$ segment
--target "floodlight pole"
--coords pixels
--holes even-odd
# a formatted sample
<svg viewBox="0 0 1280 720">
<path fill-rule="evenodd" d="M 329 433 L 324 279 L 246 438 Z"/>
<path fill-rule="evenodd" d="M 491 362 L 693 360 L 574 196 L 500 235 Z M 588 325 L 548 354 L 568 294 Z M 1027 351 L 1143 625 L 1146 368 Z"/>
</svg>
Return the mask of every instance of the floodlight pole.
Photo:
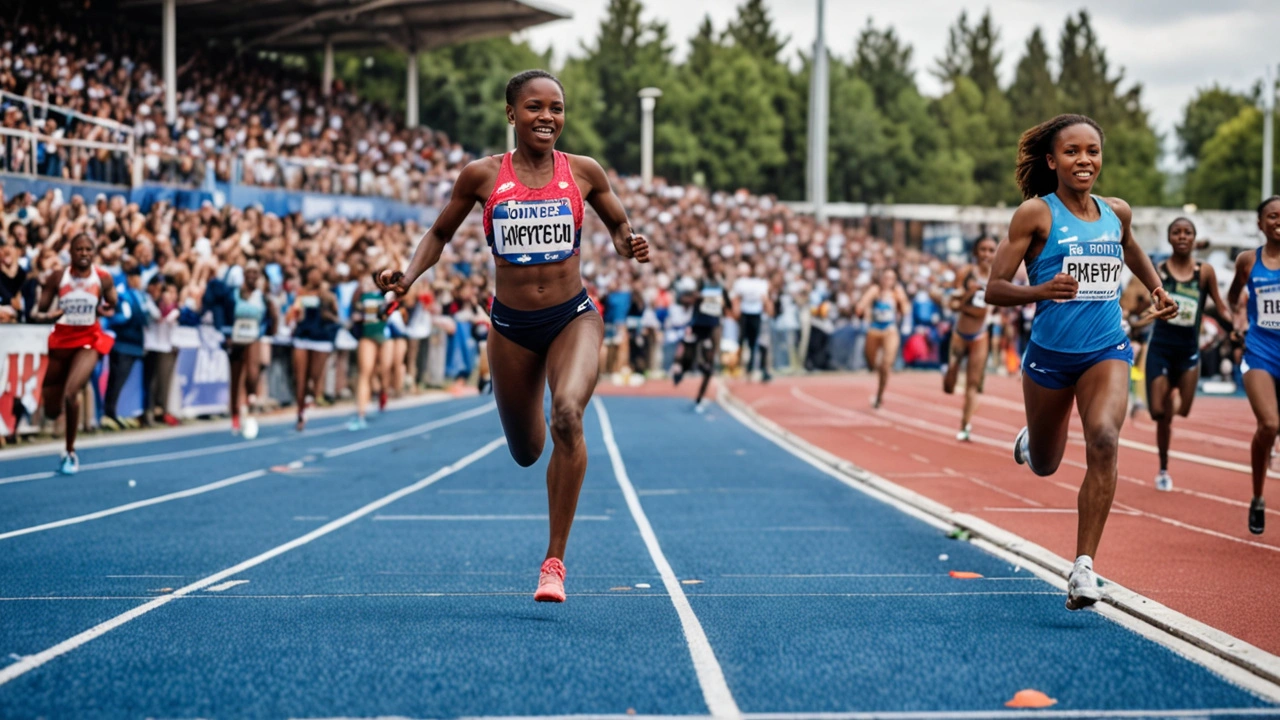
<svg viewBox="0 0 1280 720">
<path fill-rule="evenodd" d="M 324 43 L 323 67 L 322 72 L 322 88 L 323 94 L 326 98 L 331 96 L 334 77 L 334 50 L 333 43 L 331 38 L 326 37 Z"/>
<path fill-rule="evenodd" d="M 649 192 L 652 187 L 653 165 L 653 115 L 657 98 L 662 96 L 662 91 L 655 87 L 648 87 L 639 91 L 638 95 L 640 99 L 642 116 L 641 121 L 641 165 L 642 187 L 644 192 Z"/>
<path fill-rule="evenodd" d="M 829 88 L 827 54 L 825 46 L 825 0 L 817 0 L 817 28 L 811 68 L 811 78 L 809 120 L 808 197 L 816 219 L 820 222 L 826 221 L 828 120 Z"/>
<path fill-rule="evenodd" d="M 170 125 L 176 121 L 176 0 L 163 0 L 162 13 L 162 40 L 165 119 Z"/>
<path fill-rule="evenodd" d="M 1273 191 L 1274 129 L 1274 118 L 1276 102 L 1276 86 L 1273 66 L 1267 65 L 1263 93 L 1264 106 L 1263 127 L 1262 190 L 1261 195 L 1264 200 L 1272 196 Z"/>
</svg>

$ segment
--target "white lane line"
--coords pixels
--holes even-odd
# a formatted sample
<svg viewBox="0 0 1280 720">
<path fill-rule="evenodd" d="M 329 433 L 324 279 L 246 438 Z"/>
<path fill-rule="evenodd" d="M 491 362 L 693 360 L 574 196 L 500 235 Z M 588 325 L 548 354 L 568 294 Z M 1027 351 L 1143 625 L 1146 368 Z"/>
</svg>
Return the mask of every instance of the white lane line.
<svg viewBox="0 0 1280 720">
<path fill-rule="evenodd" d="M 344 430 L 346 425 L 337 426 L 310 431 L 301 436 L 297 435 L 230 443 L 204 448 L 151 455 L 147 455 L 82 464 L 80 468 L 82 472 L 87 471 L 165 462 L 232 452 L 237 452 L 252 448 L 263 447 L 305 437 L 312 437 Z M 1 485 L 55 477 L 57 473 L 49 471 L 0 478 Z"/>
<path fill-rule="evenodd" d="M 375 521 L 546 521 L 550 519 L 548 515 L 540 515 L 533 514 L 529 515 L 376 515 L 371 519 Z M 606 515 L 575 515 L 574 521 L 608 521 L 613 518 Z"/>
<path fill-rule="evenodd" d="M 987 512 L 1030 513 L 1061 514 L 1069 514 L 1074 515 L 1078 512 L 1076 508 L 1047 508 L 1043 507 L 1031 508 L 993 507 L 983 507 L 980 511 Z M 1113 507 L 1109 514 L 1113 515 L 1134 516 L 1140 516 L 1141 512 L 1134 510 L 1125 508 Z"/>
<path fill-rule="evenodd" d="M 125 624 L 174 600 L 214 585 L 341 528 L 465 468 L 505 444 L 505 438 L 500 437 L 425 478 L 389 494 L 321 527 L 245 561 L 145 603 L 36 654 L 26 656 L 21 660 L 0 669 L 0 686 Z"/>
<path fill-rule="evenodd" d="M 237 586 L 249 583 L 249 580 L 231 580 L 205 588 L 205 592 L 221 592 Z"/>
<path fill-rule="evenodd" d="M 741 715 L 742 720 L 1010 720 L 1021 718 L 1048 718 L 1062 720 L 1086 720 L 1092 718 L 1191 718 L 1233 716 L 1280 718 L 1280 708 L 1206 708 L 1202 709 L 1138 710 L 1058 710 L 1048 709 L 1026 710 L 916 711 L 826 712 L 794 712 L 748 713 Z M 511 716 L 462 716 L 459 720 L 616 720 L 700 720 L 708 715 L 646 715 L 624 714 L 594 714 L 588 715 Z M 359 720 L 356 718 L 330 717 L 325 720 Z"/>
<path fill-rule="evenodd" d="M 91 521 L 161 503 L 193 496 L 213 491 L 266 475 L 272 470 L 267 468 L 253 471 L 196 487 L 79 516 L 3 533 L 0 533 L 0 541 L 28 534 Z M 339 455 L 390 441 L 403 433 L 397 432 L 377 437 L 330 451 Z M 439 427 L 458 423 L 481 414 L 472 409 L 427 423 Z M 292 468 L 302 468 L 302 461 L 293 461 L 287 465 Z M 492 404 L 479 410 L 483 412 L 493 408 Z"/>
<path fill-rule="evenodd" d="M 162 503 L 203 494 L 264 476 L 268 472 L 260 469 L 192 488 L 74 517 L 11 531 L 0 534 L 0 540 L 5 540 L 24 535 L 87 522 Z"/>
<path fill-rule="evenodd" d="M 497 407 L 493 402 L 488 404 L 444 418 L 419 425 L 404 430 L 329 450 L 324 453 L 324 458 L 332 458 L 410 437 L 432 430 L 487 413 Z"/>
<path fill-rule="evenodd" d="M 149 579 L 158 578 L 179 578 L 186 577 L 183 575 L 172 575 L 150 574 L 131 574 L 129 575 L 106 575 L 105 578 L 118 579 L 132 579 L 145 578 Z"/>
<path fill-rule="evenodd" d="M 724 677 L 723 671 L 700 623 L 689 602 L 679 581 L 662 551 L 655 533 L 642 507 L 635 489 L 630 480 L 615 439 L 609 416 L 603 402 L 598 397 L 593 400 L 602 430 L 604 442 L 610 457 L 614 473 L 632 516 L 680 619 L 696 674 L 708 709 L 714 718 L 738 718 L 741 713 Z"/>
</svg>

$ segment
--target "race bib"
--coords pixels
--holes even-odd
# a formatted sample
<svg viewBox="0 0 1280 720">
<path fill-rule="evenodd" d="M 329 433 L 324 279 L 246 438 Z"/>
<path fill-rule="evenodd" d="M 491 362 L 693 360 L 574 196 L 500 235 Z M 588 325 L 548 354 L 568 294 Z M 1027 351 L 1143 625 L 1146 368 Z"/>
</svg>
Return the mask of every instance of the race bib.
<svg viewBox="0 0 1280 720">
<path fill-rule="evenodd" d="M 1195 324 L 1196 315 L 1199 308 L 1199 303 L 1198 298 L 1193 298 L 1177 293 L 1173 293 L 1168 296 L 1178 305 L 1178 313 L 1167 321 L 1171 325 L 1183 327 L 1193 327 Z"/>
<path fill-rule="evenodd" d="M 300 304 L 305 309 L 312 309 L 319 308 L 321 304 L 321 298 L 317 295 L 308 295 L 300 298 Z"/>
<path fill-rule="evenodd" d="M 97 300 L 88 298 L 65 298 L 59 298 L 59 307 L 63 313 L 58 319 L 59 324 L 74 326 L 86 326 L 93 325 L 97 319 L 96 314 Z"/>
<path fill-rule="evenodd" d="M 718 317 L 722 316 L 724 303 L 722 291 L 718 288 L 714 288 L 714 292 L 704 292 L 701 296 L 701 301 L 699 307 L 699 311 L 706 316 Z"/>
<path fill-rule="evenodd" d="M 1280 285 L 1273 285 L 1269 286 L 1256 288 L 1257 296 L 1256 300 L 1257 316 L 1256 324 L 1260 328 L 1271 330 L 1280 330 Z"/>
<path fill-rule="evenodd" d="M 250 344 L 257 341 L 260 336 L 260 320 L 252 318 L 237 318 L 232 328 L 231 340 L 235 344 Z"/>
<path fill-rule="evenodd" d="M 979 288 L 975 293 L 971 301 L 972 306 L 976 308 L 986 308 L 987 306 L 985 299 L 985 288 Z"/>
<path fill-rule="evenodd" d="M 877 305 L 873 306 L 872 315 L 873 321 L 877 323 L 893 323 L 895 319 L 895 312 L 893 306 L 889 305 Z"/>
<path fill-rule="evenodd" d="M 1118 297 L 1123 262 L 1119 257 L 1107 256 L 1074 256 L 1070 255 L 1063 258 L 1063 264 L 1061 272 L 1070 275 L 1078 281 L 1078 289 L 1075 301 L 1111 301 Z"/>
<path fill-rule="evenodd" d="M 575 223 L 571 205 L 567 199 L 536 201 L 510 201 L 494 206 L 492 220 L 494 252 L 509 262 L 524 265 L 557 262 L 567 259 L 573 254 L 576 236 Z"/>
</svg>

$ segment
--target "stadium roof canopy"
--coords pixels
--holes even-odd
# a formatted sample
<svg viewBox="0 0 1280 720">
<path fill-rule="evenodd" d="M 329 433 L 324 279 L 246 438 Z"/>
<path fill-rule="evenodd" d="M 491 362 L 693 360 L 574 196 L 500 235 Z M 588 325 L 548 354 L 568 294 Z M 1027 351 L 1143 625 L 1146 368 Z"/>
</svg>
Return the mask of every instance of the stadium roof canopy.
<svg viewBox="0 0 1280 720">
<path fill-rule="evenodd" d="M 481 38 L 510 34 L 539 24 L 572 17 L 570 13 L 539 2 L 527 0 L 175 0 L 178 31 L 252 48 L 291 50 L 318 50 L 327 45 L 346 50 L 390 45 L 409 53 Z M 160 8 L 166 0 L 124 0 L 121 5 L 135 10 L 149 7 Z"/>
<path fill-rule="evenodd" d="M 536 0 L 122 0 L 120 6 L 142 16 L 160 7 L 166 119 L 172 123 L 176 117 L 176 97 L 178 90 L 176 38 L 179 32 L 222 41 L 241 48 L 302 51 L 322 49 L 324 53 L 323 86 L 326 96 L 332 86 L 335 48 L 360 49 L 389 45 L 407 53 L 406 123 L 410 128 L 418 126 L 418 52 L 465 41 L 509 34 L 547 22 L 572 18 L 571 14 Z"/>
</svg>

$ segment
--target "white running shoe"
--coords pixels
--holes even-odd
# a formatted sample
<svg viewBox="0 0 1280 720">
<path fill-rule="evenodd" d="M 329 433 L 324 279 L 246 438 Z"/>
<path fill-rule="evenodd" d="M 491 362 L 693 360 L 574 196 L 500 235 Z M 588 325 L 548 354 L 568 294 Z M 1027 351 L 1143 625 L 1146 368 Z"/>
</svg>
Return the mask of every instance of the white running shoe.
<svg viewBox="0 0 1280 720">
<path fill-rule="evenodd" d="M 1029 452 L 1029 435 L 1028 428 L 1024 426 L 1016 436 L 1013 451 L 1013 456 L 1017 464 L 1028 464 Z"/>
<path fill-rule="evenodd" d="M 957 441 L 966 442 L 970 442 L 971 425 L 967 425 L 957 433 L 956 438 Z"/>
<path fill-rule="evenodd" d="M 242 436 L 248 440 L 253 440 L 259 435 L 259 427 L 257 421 L 252 417 L 246 417 L 243 424 L 242 431 Z"/>
<path fill-rule="evenodd" d="M 1092 566 L 1092 559 L 1087 556 L 1081 556 L 1076 560 L 1068 581 L 1068 595 L 1065 606 L 1069 610 L 1074 611 L 1086 608 L 1094 604 L 1103 597 L 1099 583 Z"/>
<path fill-rule="evenodd" d="M 1155 479 L 1155 487 L 1157 491 L 1165 492 L 1169 492 L 1173 490 L 1173 482 L 1171 477 L 1167 470 L 1160 470 Z"/>
<path fill-rule="evenodd" d="M 705 399 L 701 401 L 696 402 L 695 407 L 695 412 L 699 414 L 704 414 L 706 411 L 706 406 Z"/>
</svg>

